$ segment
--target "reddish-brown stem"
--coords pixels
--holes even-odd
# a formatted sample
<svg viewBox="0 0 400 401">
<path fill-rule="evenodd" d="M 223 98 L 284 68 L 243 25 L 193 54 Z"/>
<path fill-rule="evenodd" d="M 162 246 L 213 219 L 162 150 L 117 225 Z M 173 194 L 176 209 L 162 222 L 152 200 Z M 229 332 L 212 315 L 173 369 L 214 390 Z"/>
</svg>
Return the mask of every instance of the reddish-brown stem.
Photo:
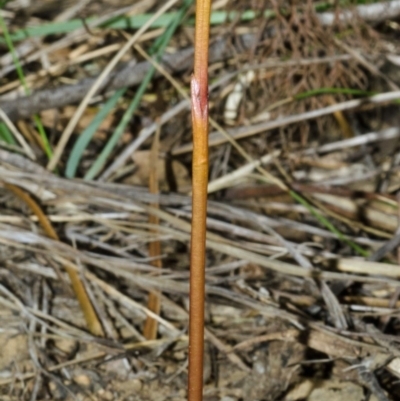
<svg viewBox="0 0 400 401">
<path fill-rule="evenodd" d="M 88 295 L 77 271 L 76 271 L 71 267 L 66 264 L 65 269 L 69 276 L 73 290 L 80 305 L 89 329 L 93 335 L 100 336 L 104 336 L 103 329 Z M 47 217 L 34 199 L 23 190 L 14 185 L 5 183 L 5 187 L 11 191 L 20 199 L 25 202 L 32 211 L 38 218 L 40 224 L 46 233 L 48 237 L 54 240 L 59 241 L 58 235 L 57 234 Z"/>
<path fill-rule="evenodd" d="M 188 401 L 203 401 L 203 365 L 204 343 L 204 312 L 205 290 L 205 252 L 206 230 L 207 198 L 208 172 L 208 61 L 209 31 L 211 0 L 197 0 L 196 5 L 195 49 L 194 72 L 191 83 L 192 114 L 193 132 L 193 142 L 192 179 L 193 183 L 192 196 L 192 221 L 190 267 L 190 307 L 189 330 L 189 364 Z"/>
</svg>

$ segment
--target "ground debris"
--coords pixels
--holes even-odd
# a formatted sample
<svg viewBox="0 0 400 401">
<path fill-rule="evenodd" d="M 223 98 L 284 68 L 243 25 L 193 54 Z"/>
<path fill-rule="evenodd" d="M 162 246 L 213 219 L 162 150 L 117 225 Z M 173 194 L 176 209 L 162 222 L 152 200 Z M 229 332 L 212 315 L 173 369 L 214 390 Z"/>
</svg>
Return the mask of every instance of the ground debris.
<svg viewBox="0 0 400 401">
<path fill-rule="evenodd" d="M 206 335 L 204 399 L 208 401 L 343 401 L 396 401 L 400 392 L 399 302 L 399 112 L 398 23 L 400 4 L 397 0 L 360 5 L 324 4 L 314 1 L 255 1 L 233 0 L 214 2 L 210 64 L 210 177 L 207 229 L 206 279 Z M 100 85 L 65 142 L 56 169 L 47 168 L 49 150 L 36 123 L 40 118 L 51 149 L 55 149 L 84 97 L 110 61 L 143 22 L 160 7 L 156 1 L 103 0 L 33 1 L 9 0 L 1 10 L 18 55 L 30 94 L 24 93 L 10 49 L 0 42 L 0 285 L 0 400 L 20 401 L 57 400 L 183 401 L 187 398 L 188 292 L 191 203 L 190 184 L 192 137 L 188 99 L 183 96 L 189 85 L 193 53 L 193 9 L 187 8 L 183 22 L 170 41 L 135 111 L 125 116 L 151 65 L 142 52 L 154 55 L 153 42 L 165 33 L 165 23 L 182 5 L 176 5 L 142 35 Z M 91 336 L 65 267 L 78 273 L 105 335 Z M 35 214 L 8 189 L 15 186 L 38 202 L 61 241 L 49 238 Z M 150 293 L 158 295 L 161 313 L 151 314 L 147 308 Z M 155 336 L 145 336 L 144 327 L 148 316 L 157 321 Z M 156 170 L 159 189 L 147 189 Z M 160 243 L 159 252 L 149 251 L 149 244 Z M 151 153 L 154 134 L 160 141 Z M 155 267 L 161 258 L 163 269 Z"/>
</svg>

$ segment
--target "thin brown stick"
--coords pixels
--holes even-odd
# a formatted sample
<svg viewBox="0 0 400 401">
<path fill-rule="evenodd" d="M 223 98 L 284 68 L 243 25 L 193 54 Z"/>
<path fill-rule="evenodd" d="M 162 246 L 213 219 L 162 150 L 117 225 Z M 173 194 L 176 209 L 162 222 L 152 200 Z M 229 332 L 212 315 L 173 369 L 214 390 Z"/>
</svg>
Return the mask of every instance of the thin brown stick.
<svg viewBox="0 0 400 401">
<path fill-rule="evenodd" d="M 76 271 L 65 263 L 65 269 L 69 276 L 73 290 L 83 312 L 89 330 L 93 335 L 102 336 L 104 335 L 102 328 L 95 311 L 77 271 Z M 50 222 L 37 203 L 24 191 L 14 185 L 5 183 L 5 187 L 26 204 L 38 218 L 40 224 L 48 237 L 57 241 L 59 241 L 59 237 Z"/>
<path fill-rule="evenodd" d="M 203 397 L 203 366 L 204 344 L 204 311 L 205 289 L 205 272 L 206 230 L 208 172 L 208 58 L 210 14 L 211 0 L 197 0 L 196 7 L 195 46 L 194 73 L 191 84 L 193 138 L 193 157 L 192 166 L 193 170 L 192 211 L 191 249 L 190 262 L 190 306 L 189 329 L 189 368 L 188 401 L 201 401 Z"/>
<path fill-rule="evenodd" d="M 157 167 L 159 144 L 160 124 L 158 127 L 153 143 L 150 157 L 151 167 L 149 179 L 149 187 L 150 193 L 157 194 L 159 193 L 158 182 L 158 174 Z M 160 258 L 161 252 L 161 247 L 160 242 L 158 239 L 149 243 L 149 256 L 156 259 L 151 262 L 153 266 L 162 269 L 162 262 Z M 143 334 L 146 339 L 151 340 L 156 339 L 158 326 L 157 321 L 150 316 L 147 316 L 143 331 Z M 147 308 L 158 315 L 160 312 L 160 293 L 157 291 L 153 291 L 149 293 L 148 303 Z M 153 214 L 149 214 L 149 222 L 154 228 L 151 230 L 154 235 L 160 234 L 157 228 L 159 224 L 159 217 Z M 159 208 L 159 203 L 153 203 L 151 207 Z"/>
</svg>

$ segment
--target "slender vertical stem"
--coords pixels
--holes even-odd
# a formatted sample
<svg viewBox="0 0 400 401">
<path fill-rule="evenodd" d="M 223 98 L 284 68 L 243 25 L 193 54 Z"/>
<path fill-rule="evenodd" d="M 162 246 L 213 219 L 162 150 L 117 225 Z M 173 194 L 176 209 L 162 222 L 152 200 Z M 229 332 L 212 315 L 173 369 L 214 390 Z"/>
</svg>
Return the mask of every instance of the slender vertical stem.
<svg viewBox="0 0 400 401">
<path fill-rule="evenodd" d="M 192 196 L 192 220 L 190 270 L 190 304 L 189 339 L 189 368 L 188 401 L 203 401 L 203 365 L 204 343 L 204 312 L 205 290 L 205 252 L 206 230 L 207 198 L 208 172 L 208 57 L 210 16 L 211 0 L 196 0 L 195 50 L 194 71 L 191 83 L 192 114 L 193 132 L 193 144 L 192 179 L 193 183 Z"/>
<path fill-rule="evenodd" d="M 149 177 L 149 191 L 154 194 L 159 195 L 158 172 L 157 164 L 158 166 L 159 140 L 161 127 L 158 121 L 158 126 L 154 138 L 152 147 L 150 153 L 150 165 L 151 165 Z M 162 269 L 161 250 L 161 245 L 158 238 L 153 241 L 149 242 L 149 256 L 155 259 L 150 263 L 155 267 Z M 144 327 L 143 332 L 144 337 L 149 340 L 153 340 L 157 338 L 158 322 L 152 316 L 147 316 Z M 160 291 L 153 290 L 149 294 L 147 306 L 149 310 L 157 314 L 160 314 L 161 300 Z M 153 226 L 151 230 L 157 238 L 159 235 L 158 227 L 159 223 L 159 217 L 153 214 L 150 214 L 149 219 L 149 224 Z M 155 202 L 151 206 L 157 209 L 159 208 L 159 203 Z"/>
</svg>

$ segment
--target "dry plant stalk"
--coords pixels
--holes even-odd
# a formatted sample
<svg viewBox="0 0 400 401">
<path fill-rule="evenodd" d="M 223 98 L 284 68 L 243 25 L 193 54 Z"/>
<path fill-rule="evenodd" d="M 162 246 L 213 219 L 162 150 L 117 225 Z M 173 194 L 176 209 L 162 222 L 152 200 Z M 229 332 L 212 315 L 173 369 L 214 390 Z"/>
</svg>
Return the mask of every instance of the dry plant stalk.
<svg viewBox="0 0 400 401">
<path fill-rule="evenodd" d="M 89 330 L 93 335 L 100 336 L 104 336 L 103 330 L 94 308 L 90 300 L 83 284 L 79 276 L 78 272 L 68 265 L 64 265 L 65 269 L 70 279 L 73 290 L 83 313 Z M 24 202 L 32 211 L 37 217 L 40 224 L 48 237 L 59 242 L 59 237 L 50 222 L 37 203 L 24 191 L 18 187 L 11 184 L 5 184 L 6 188 L 13 192 L 15 196 Z"/>
<path fill-rule="evenodd" d="M 192 117 L 193 131 L 192 188 L 192 221 L 190 267 L 190 296 L 189 331 L 189 362 L 188 401 L 201 401 L 203 397 L 203 367 L 204 345 L 204 311 L 205 289 L 205 254 L 208 172 L 208 61 L 211 0 L 197 0 L 196 6 L 194 72 L 191 83 Z"/>
<path fill-rule="evenodd" d="M 149 187 L 150 193 L 157 194 L 159 193 L 158 180 L 158 173 L 157 169 L 160 127 L 159 125 L 154 139 L 150 157 L 151 161 L 151 169 L 149 179 Z M 162 262 L 160 258 L 161 252 L 161 246 L 159 240 L 149 242 L 149 256 L 155 259 L 151 262 L 153 266 L 162 269 Z M 143 334 L 146 339 L 151 340 L 156 339 L 158 326 L 157 321 L 148 315 L 143 330 Z M 157 291 L 152 291 L 149 295 L 147 308 L 158 315 L 160 312 L 160 293 Z M 150 213 L 149 222 L 154 228 L 150 229 L 153 234 L 158 235 L 159 232 L 157 228 L 159 224 L 159 217 Z M 155 208 L 159 208 L 159 204 L 157 203 L 150 205 Z"/>
</svg>

